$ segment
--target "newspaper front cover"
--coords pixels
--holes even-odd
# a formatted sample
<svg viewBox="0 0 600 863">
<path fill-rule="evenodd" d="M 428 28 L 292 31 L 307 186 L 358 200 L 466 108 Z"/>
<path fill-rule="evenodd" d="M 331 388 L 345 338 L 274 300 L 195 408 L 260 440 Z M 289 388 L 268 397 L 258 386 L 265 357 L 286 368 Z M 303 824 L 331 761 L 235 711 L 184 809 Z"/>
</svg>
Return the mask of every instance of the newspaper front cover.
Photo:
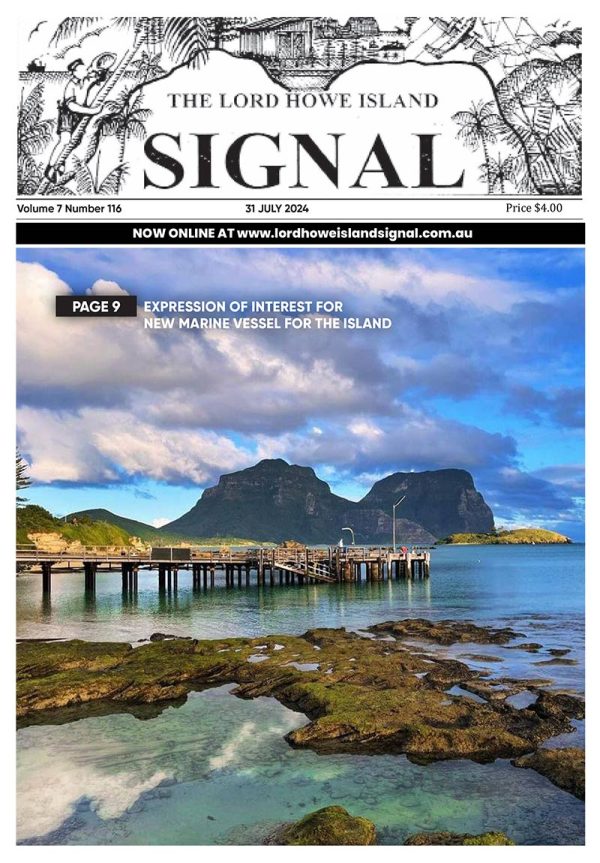
<svg viewBox="0 0 600 863">
<path fill-rule="evenodd" d="M 53 6 L 22 10 L 17 33 L 17 276 L 16 624 L 17 648 L 17 845 L 22 846 L 146 846 L 145 855 L 166 844 L 191 855 L 203 845 L 216 860 L 230 847 L 314 846 L 584 846 L 584 287 L 581 99 L 583 24 L 579 8 L 499 14 L 407 16 L 382 2 L 356 8 L 327 1 L 312 15 L 283 17 L 279 6 L 257 3 L 252 15 L 181 17 L 151 15 L 66 17 Z"/>
</svg>

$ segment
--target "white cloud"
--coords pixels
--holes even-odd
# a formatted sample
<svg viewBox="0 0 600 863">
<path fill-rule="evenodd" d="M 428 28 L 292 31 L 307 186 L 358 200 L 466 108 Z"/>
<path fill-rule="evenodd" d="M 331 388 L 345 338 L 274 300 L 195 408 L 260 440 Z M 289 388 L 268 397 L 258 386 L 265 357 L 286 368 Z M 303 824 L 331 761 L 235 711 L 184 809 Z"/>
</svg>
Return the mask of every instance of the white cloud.
<svg viewBox="0 0 600 863">
<path fill-rule="evenodd" d="M 300 464 L 335 466 L 338 472 L 347 470 L 363 475 L 380 477 L 389 470 L 433 469 L 443 467 L 462 467 L 470 470 L 493 464 L 511 463 L 515 456 L 515 443 L 512 438 L 498 434 L 492 434 L 473 426 L 407 407 L 398 409 L 398 415 L 378 424 L 361 416 L 347 426 L 337 425 L 320 436 L 309 436 L 293 432 L 275 436 L 257 435 L 257 455 L 261 458 L 275 458 L 282 457 Z"/>
<path fill-rule="evenodd" d="M 186 431 L 174 430 L 164 431 L 125 411 L 87 408 L 77 412 L 54 412 L 46 409 L 22 408 L 17 413 L 23 451 L 31 454 L 31 475 L 33 480 L 40 483 L 58 482 L 111 483 L 122 477 L 141 475 L 160 481 L 204 484 L 217 474 L 248 465 L 252 460 L 252 453 L 236 445 L 227 437 L 206 430 Z"/>
<path fill-rule="evenodd" d="M 85 293 L 89 295 L 128 295 L 128 291 L 120 287 L 116 282 L 102 279 L 98 279 L 94 283 Z"/>
<path fill-rule="evenodd" d="M 383 431 L 374 423 L 364 418 L 354 420 L 347 426 L 352 435 L 365 439 L 375 440 L 383 436 Z"/>
<path fill-rule="evenodd" d="M 350 255 L 346 256 L 342 252 L 333 259 L 329 257 L 294 258 L 270 251 L 255 254 L 252 259 L 253 268 L 259 271 L 264 280 L 272 284 L 285 284 L 287 289 L 300 288 L 326 297 L 328 291 L 364 299 L 371 303 L 386 297 L 404 298 L 418 306 L 423 306 L 433 302 L 448 305 L 467 302 L 483 309 L 498 311 L 507 310 L 514 302 L 533 297 L 534 293 L 518 282 L 473 275 L 463 272 L 430 268 L 405 258 L 402 262 Z"/>
</svg>

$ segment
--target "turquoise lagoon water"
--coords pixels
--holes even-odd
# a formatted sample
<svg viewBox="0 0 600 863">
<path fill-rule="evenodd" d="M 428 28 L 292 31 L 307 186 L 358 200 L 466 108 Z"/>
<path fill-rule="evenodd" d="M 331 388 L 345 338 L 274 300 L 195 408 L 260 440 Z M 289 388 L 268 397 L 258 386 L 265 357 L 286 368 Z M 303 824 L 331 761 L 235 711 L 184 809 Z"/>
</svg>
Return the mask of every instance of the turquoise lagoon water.
<svg viewBox="0 0 600 863">
<path fill-rule="evenodd" d="M 259 844 L 278 822 L 293 820 L 318 807 L 337 803 L 376 822 L 380 843 L 398 844 L 415 831 L 443 829 L 472 832 L 499 828 L 522 844 L 581 844 L 584 836 L 584 805 L 533 771 L 513 768 L 506 760 L 484 766 L 461 760 L 418 766 L 399 756 L 322 756 L 288 747 L 283 735 L 307 720 L 267 697 L 243 702 L 226 686 L 192 694 L 184 705 L 143 721 L 126 714 L 82 719 L 61 725 L 29 727 L 18 731 L 18 837 L 21 842 L 51 844 Z M 138 641 L 156 631 L 200 637 L 299 633 L 316 626 L 343 626 L 358 630 L 374 622 L 411 616 L 473 620 L 480 623 L 510 625 L 544 647 L 536 654 L 499 646 L 463 645 L 435 649 L 491 671 L 494 676 L 545 677 L 556 687 L 583 692 L 584 547 L 576 546 L 444 547 L 434 550 L 430 581 L 347 585 L 217 589 L 194 595 L 190 576 L 180 574 L 178 593 L 158 597 L 155 573 L 141 573 L 137 599 L 122 598 L 119 573 L 99 575 L 95 601 L 84 599 L 82 574 L 55 575 L 51 601 L 43 601 L 39 574 L 18 577 L 18 634 L 22 639 L 51 637 Z M 548 743 L 554 746 L 583 745 L 583 723 L 575 722 L 576 731 Z M 568 664 L 556 664 L 551 648 L 567 650 Z M 470 653 L 490 660 L 467 658 Z"/>
</svg>

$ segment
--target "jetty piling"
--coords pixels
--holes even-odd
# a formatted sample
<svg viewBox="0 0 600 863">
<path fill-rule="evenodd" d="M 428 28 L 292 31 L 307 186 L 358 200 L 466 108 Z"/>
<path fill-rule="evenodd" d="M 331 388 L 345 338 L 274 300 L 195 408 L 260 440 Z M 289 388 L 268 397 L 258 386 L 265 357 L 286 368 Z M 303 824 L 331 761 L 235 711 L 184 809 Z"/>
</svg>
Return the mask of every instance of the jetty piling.
<svg viewBox="0 0 600 863">
<path fill-rule="evenodd" d="M 215 587 L 217 572 L 222 572 L 226 589 L 265 585 L 267 578 L 270 586 L 361 582 L 363 574 L 367 582 L 420 579 L 430 577 L 430 549 L 420 547 L 396 551 L 391 547 L 303 547 L 264 549 L 209 550 L 199 547 L 150 549 L 89 547 L 70 552 L 46 552 L 31 546 L 17 546 L 17 563 L 39 568 L 42 576 L 42 594 L 50 596 L 53 572 L 83 572 L 85 594 L 95 594 L 97 574 L 121 570 L 123 594 L 137 594 L 140 569 L 157 572 L 158 594 L 178 593 L 180 572 L 191 572 L 193 591 L 207 590 Z"/>
</svg>

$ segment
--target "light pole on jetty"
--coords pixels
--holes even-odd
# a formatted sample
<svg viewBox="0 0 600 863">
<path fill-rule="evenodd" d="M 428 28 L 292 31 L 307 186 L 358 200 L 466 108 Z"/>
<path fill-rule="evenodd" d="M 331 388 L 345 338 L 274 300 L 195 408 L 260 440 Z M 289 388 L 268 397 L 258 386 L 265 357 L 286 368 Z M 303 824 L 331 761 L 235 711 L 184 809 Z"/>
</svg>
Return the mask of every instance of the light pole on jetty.
<svg viewBox="0 0 600 863">
<path fill-rule="evenodd" d="M 393 547 L 393 552 L 397 551 L 396 550 L 396 508 L 405 500 L 406 496 L 405 495 L 397 501 L 393 506 L 393 539 L 392 543 Z"/>
<path fill-rule="evenodd" d="M 354 547 L 355 543 L 355 537 L 353 529 L 350 527 L 343 527 L 342 530 L 342 532 L 346 530 L 351 532 L 352 538 L 352 544 Z"/>
</svg>

